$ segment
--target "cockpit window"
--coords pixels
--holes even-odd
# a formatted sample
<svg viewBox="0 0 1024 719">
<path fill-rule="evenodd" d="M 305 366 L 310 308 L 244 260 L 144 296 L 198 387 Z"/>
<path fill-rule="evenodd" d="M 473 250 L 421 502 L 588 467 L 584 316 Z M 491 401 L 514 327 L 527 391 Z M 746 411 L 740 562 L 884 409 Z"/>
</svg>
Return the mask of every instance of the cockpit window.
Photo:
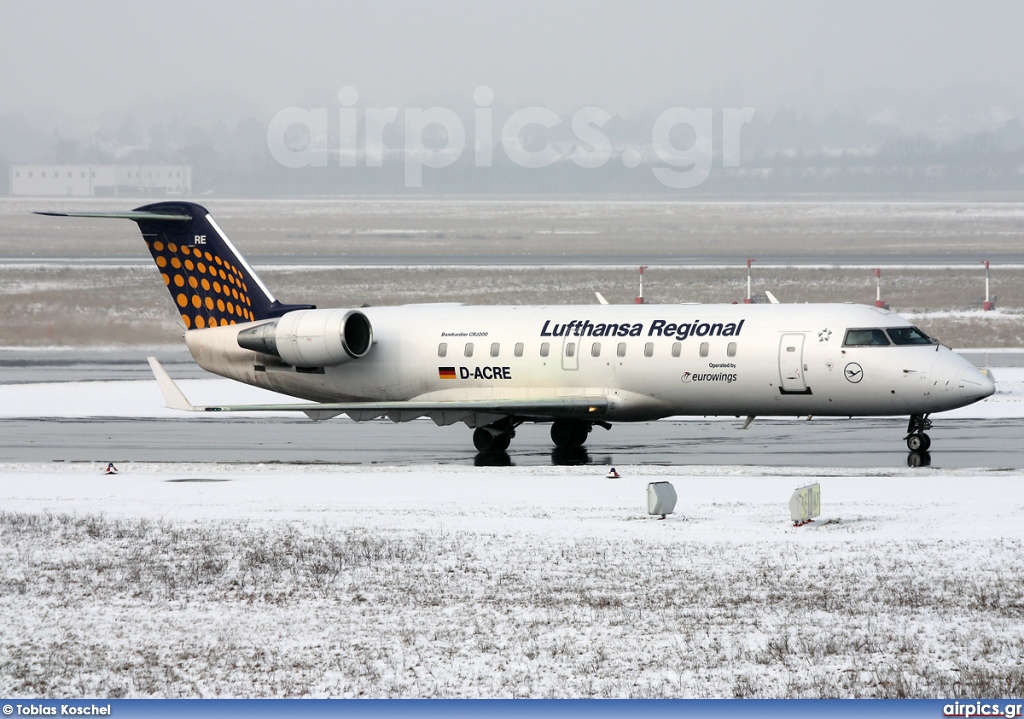
<svg viewBox="0 0 1024 719">
<path fill-rule="evenodd" d="M 887 332 L 894 345 L 919 345 L 934 344 L 933 340 L 915 327 L 905 327 L 903 328 L 889 328 Z"/>
<path fill-rule="evenodd" d="M 844 342 L 844 346 L 888 346 L 890 343 L 886 333 L 881 329 L 873 328 L 875 329 L 851 329 L 847 331 Z"/>
</svg>

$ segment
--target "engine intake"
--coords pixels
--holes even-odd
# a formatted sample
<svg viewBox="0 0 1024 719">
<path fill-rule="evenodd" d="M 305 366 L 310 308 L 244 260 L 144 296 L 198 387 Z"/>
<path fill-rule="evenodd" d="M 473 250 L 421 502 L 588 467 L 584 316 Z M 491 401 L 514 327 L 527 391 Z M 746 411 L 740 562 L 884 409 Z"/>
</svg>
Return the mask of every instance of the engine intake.
<svg viewBox="0 0 1024 719">
<path fill-rule="evenodd" d="M 365 356 L 369 351 L 373 342 L 372 326 L 366 315 L 357 310 L 333 309 L 317 310 L 300 310 L 288 313 L 277 319 L 239 332 L 237 338 L 238 345 L 245 349 L 275 356 L 287 363 L 297 367 L 318 367 L 338 365 Z"/>
</svg>

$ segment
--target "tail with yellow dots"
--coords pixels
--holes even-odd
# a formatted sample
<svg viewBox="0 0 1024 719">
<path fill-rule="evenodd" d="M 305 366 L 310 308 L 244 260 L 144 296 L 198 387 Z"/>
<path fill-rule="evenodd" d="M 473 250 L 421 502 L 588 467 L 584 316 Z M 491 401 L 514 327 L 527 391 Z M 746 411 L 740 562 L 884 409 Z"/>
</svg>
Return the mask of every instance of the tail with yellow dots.
<svg viewBox="0 0 1024 719">
<path fill-rule="evenodd" d="M 277 300 L 237 250 L 206 209 L 197 204 L 184 202 L 161 202 L 118 213 L 70 213 L 42 212 L 37 214 L 78 217 L 131 219 L 136 222 L 187 329 L 232 325 L 278 317 L 294 310 L 315 309 L 314 305 L 285 305 Z"/>
</svg>

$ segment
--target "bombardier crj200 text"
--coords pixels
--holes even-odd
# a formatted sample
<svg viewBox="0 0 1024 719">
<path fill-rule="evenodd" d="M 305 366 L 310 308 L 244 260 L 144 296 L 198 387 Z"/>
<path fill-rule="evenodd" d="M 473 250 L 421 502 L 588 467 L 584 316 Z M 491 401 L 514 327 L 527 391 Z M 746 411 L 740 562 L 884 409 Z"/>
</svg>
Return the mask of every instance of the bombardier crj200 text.
<svg viewBox="0 0 1024 719">
<path fill-rule="evenodd" d="M 894 313 L 872 307 L 848 304 L 778 305 L 467 306 L 451 304 L 325 309 L 306 304 L 281 304 L 267 288 L 203 206 L 182 202 L 163 202 L 120 213 L 43 213 L 63 216 L 124 218 L 136 221 L 184 324 L 186 343 L 197 364 L 212 373 L 308 401 L 280 405 L 192 406 L 154 359 L 151 364 L 169 407 L 201 411 L 300 411 L 317 420 L 345 414 L 357 421 L 383 417 L 399 422 L 427 416 L 440 426 L 461 422 L 474 429 L 473 442 L 479 451 L 503 452 L 523 422 L 551 422 L 551 438 L 558 447 L 582 446 L 593 427 L 682 415 L 789 416 L 909 415 L 906 443 L 913 452 L 928 450 L 929 413 L 962 407 L 994 394 L 992 379 Z"/>
</svg>

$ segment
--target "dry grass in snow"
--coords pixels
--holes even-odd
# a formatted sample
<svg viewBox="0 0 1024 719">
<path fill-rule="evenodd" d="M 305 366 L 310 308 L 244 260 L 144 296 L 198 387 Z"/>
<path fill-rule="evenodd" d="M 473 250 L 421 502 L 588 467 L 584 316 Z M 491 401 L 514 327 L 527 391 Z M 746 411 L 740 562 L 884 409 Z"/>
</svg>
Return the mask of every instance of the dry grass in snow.
<svg viewBox="0 0 1024 719">
<path fill-rule="evenodd" d="M 640 538 L 478 532 L 430 527 L 397 531 L 273 521 L 112 518 L 94 514 L 5 512 L 0 524 L 0 695 L 129 697 L 232 696 L 494 697 L 937 697 L 1018 696 L 1024 694 L 1024 563 L 1020 538 L 855 541 L 857 529 L 840 520 L 821 528 L 830 539 L 809 549 L 796 541 L 662 541 Z"/>
</svg>

